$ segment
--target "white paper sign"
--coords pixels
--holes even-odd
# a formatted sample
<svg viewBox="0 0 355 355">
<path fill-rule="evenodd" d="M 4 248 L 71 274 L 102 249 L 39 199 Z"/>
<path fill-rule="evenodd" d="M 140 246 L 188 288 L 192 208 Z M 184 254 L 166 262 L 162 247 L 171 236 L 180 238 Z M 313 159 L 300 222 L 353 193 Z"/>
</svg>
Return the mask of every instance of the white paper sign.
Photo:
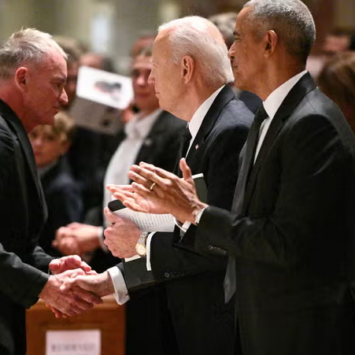
<svg viewBox="0 0 355 355">
<path fill-rule="evenodd" d="M 82 66 L 79 69 L 77 89 L 77 96 L 89 100 L 120 109 L 125 109 L 133 98 L 133 91 L 131 78 L 120 75 L 107 72 L 89 67 Z"/>
<path fill-rule="evenodd" d="M 46 336 L 46 355 L 101 355 L 101 334 L 100 330 L 73 330 L 71 331 L 47 331 Z"/>
</svg>

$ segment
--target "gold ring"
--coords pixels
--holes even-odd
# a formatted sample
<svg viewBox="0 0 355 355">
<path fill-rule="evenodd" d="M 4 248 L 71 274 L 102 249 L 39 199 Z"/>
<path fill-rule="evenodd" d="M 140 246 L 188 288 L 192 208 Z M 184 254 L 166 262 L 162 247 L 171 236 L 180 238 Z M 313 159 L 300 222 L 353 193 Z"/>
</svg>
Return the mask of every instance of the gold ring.
<svg viewBox="0 0 355 355">
<path fill-rule="evenodd" d="M 151 191 L 153 191 L 154 188 L 156 184 L 157 183 L 153 182 L 149 189 Z"/>
</svg>

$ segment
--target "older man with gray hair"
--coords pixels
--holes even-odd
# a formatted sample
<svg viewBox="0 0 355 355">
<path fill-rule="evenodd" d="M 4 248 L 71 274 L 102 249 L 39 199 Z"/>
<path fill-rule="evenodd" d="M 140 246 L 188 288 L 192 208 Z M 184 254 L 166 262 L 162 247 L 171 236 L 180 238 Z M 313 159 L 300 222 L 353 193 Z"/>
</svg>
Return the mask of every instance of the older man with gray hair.
<svg viewBox="0 0 355 355">
<path fill-rule="evenodd" d="M 227 251 L 229 258 L 225 287 L 226 301 L 235 295 L 237 320 L 243 355 L 316 355 L 355 355 L 355 310 L 351 284 L 355 277 L 354 257 L 355 253 L 355 142 L 354 135 L 338 107 L 321 92 L 305 69 L 305 64 L 315 38 L 315 25 L 309 9 L 299 0 L 253 0 L 246 3 L 237 17 L 234 43 L 229 51 L 237 86 L 255 93 L 264 100 L 263 106 L 256 115 L 241 156 L 241 166 L 231 212 L 201 202 L 196 195 L 190 169 L 183 159 L 180 164 L 184 178 L 182 179 L 154 167 L 133 167 L 130 177 L 139 183 L 134 186 L 134 193 L 122 195 L 126 205 L 140 211 L 160 213 L 169 211 L 182 223 L 187 221 L 196 225 L 196 231 L 186 233 L 181 243 L 194 246 L 197 251 L 218 248 Z M 148 189 L 155 182 L 153 191 Z"/>
<path fill-rule="evenodd" d="M 25 310 L 35 303 L 40 298 L 56 310 L 56 314 L 73 315 L 92 308 L 95 303 L 101 303 L 101 299 L 87 292 L 78 289 L 71 292 L 63 291 L 60 288 L 64 281 L 70 277 L 90 271 L 90 267 L 81 261 L 79 257 L 70 256 L 52 261 L 52 257 L 45 254 L 36 243 L 46 218 L 46 209 L 41 186 L 38 177 L 32 149 L 27 134 L 38 124 L 54 124 L 54 116 L 58 111 L 60 106 L 67 104 L 67 95 L 63 88 L 66 81 L 67 72 L 66 55 L 49 34 L 32 29 L 25 29 L 13 34 L 0 49 L 0 214 L 1 218 L 0 237 L 0 355 L 24 355 L 26 351 Z M 47 275 L 48 265 L 54 275 Z"/>
<path fill-rule="evenodd" d="M 178 158 L 185 157 L 190 164 L 194 174 L 202 173 L 208 189 L 207 202 L 223 208 L 230 209 L 238 170 L 238 156 L 246 138 L 252 115 L 242 102 L 235 100 L 233 92 L 227 83 L 234 80 L 224 41 L 218 29 L 209 21 L 200 17 L 188 17 L 172 21 L 160 27 L 158 35 L 153 45 L 152 70 L 150 79 L 154 86 L 161 107 L 188 123 L 182 142 Z M 105 231 L 105 242 L 114 255 L 127 258 L 139 253 L 141 257 L 108 270 L 115 282 L 116 292 L 122 302 L 135 295 L 135 291 L 148 287 L 157 282 L 164 283 L 169 309 L 167 317 L 172 319 L 173 331 L 178 344 L 168 354 L 193 355 L 200 354 L 209 355 L 222 354 L 226 355 L 234 353 L 234 312 L 233 301 L 225 304 L 222 286 L 227 262 L 226 257 L 217 250 L 214 256 L 204 256 L 199 253 L 183 250 L 180 243 L 187 226 L 183 226 L 181 231 L 177 226 L 174 232 L 143 233 L 131 222 L 121 219 L 106 210 L 107 219 L 115 224 Z M 95 290 L 95 284 L 90 285 L 82 278 L 72 282 L 84 288 Z"/>
</svg>

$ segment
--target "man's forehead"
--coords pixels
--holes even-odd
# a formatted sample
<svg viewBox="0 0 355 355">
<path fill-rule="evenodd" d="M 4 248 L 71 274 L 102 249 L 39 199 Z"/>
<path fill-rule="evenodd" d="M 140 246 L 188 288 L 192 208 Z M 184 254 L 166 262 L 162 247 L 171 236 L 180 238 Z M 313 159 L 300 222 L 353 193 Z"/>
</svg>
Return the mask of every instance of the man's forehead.
<svg viewBox="0 0 355 355">
<path fill-rule="evenodd" d="M 149 69 L 150 71 L 152 63 L 151 62 L 151 57 L 147 56 L 138 56 L 134 61 L 133 65 L 132 66 L 133 69 Z"/>
<path fill-rule="evenodd" d="M 248 7 L 243 8 L 238 14 L 236 18 L 236 27 L 239 26 L 239 27 L 242 26 L 248 22 L 249 22 L 249 18 L 248 21 L 245 21 L 247 17 L 249 17 L 251 10 L 252 12 L 252 7 L 250 6 L 246 6 Z"/>
<path fill-rule="evenodd" d="M 168 53 L 170 43 L 169 42 L 169 38 L 168 34 L 164 34 L 160 36 L 158 35 L 154 42 L 153 47 L 153 56 L 157 54 L 158 51 L 159 53 L 159 55 L 166 54 Z"/>
</svg>

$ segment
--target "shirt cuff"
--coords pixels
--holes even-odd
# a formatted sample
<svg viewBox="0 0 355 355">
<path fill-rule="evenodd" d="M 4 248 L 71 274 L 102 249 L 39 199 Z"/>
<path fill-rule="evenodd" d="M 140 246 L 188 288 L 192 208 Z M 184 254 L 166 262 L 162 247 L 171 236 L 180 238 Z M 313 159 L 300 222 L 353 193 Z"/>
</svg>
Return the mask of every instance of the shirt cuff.
<svg viewBox="0 0 355 355">
<path fill-rule="evenodd" d="M 187 231 L 191 224 L 189 221 L 187 221 L 184 223 L 183 224 L 175 218 L 174 218 L 176 226 L 185 233 L 187 232 L 185 231 Z"/>
<path fill-rule="evenodd" d="M 199 224 L 204 211 L 207 207 L 206 207 L 202 209 L 196 214 L 195 221 L 196 225 L 198 225 Z"/>
<path fill-rule="evenodd" d="M 124 278 L 120 270 L 117 266 L 108 269 L 108 272 L 112 280 L 115 291 L 114 296 L 116 301 L 119 305 L 123 305 L 124 304 L 130 299 Z"/>
<path fill-rule="evenodd" d="M 151 265 L 150 256 L 151 258 L 151 242 L 153 235 L 154 237 L 155 232 L 153 232 L 149 234 L 146 241 L 146 265 L 147 271 L 151 271 L 152 270 Z"/>
</svg>

